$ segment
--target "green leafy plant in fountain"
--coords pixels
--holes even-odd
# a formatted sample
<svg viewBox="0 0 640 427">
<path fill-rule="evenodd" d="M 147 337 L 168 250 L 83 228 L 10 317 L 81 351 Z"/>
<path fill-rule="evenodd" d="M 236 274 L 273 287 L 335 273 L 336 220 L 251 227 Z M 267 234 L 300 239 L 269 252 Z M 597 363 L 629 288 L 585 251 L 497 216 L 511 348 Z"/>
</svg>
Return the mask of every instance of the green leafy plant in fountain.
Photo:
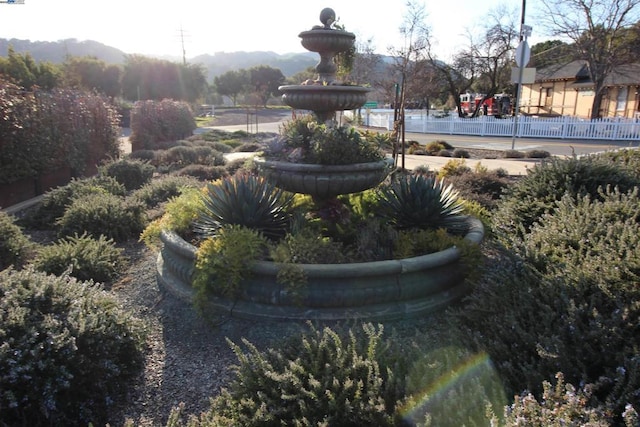
<svg viewBox="0 0 640 427">
<path fill-rule="evenodd" d="M 421 175 L 399 175 L 388 184 L 379 188 L 380 206 L 380 215 L 399 229 L 422 228 L 429 228 L 433 229 L 443 227 L 452 231 L 460 232 L 466 230 L 462 201 L 458 198 L 458 194 L 451 185 L 445 185 L 444 181 Z"/>
<path fill-rule="evenodd" d="M 207 185 L 202 195 L 202 209 L 196 222 L 195 228 L 197 232 L 206 237 L 215 236 L 220 228 L 225 225 L 239 225 L 259 231 L 266 237 L 275 239 L 280 238 L 285 234 L 289 226 L 291 215 L 289 211 L 293 198 L 293 194 L 284 192 L 263 178 L 248 174 L 241 174 L 214 182 Z"/>
<path fill-rule="evenodd" d="M 201 243 L 197 250 L 194 276 L 192 281 L 196 294 L 195 302 L 197 307 L 202 310 L 206 307 L 206 302 L 209 294 L 233 298 L 238 296 L 241 291 L 241 282 L 250 276 L 250 267 L 253 262 L 264 257 L 267 249 L 267 241 L 259 232 L 240 225 L 224 225 L 218 229 L 216 235 L 208 238 Z"/>
<path fill-rule="evenodd" d="M 311 164 L 339 165 L 374 162 L 386 158 L 381 148 L 379 140 L 368 140 L 362 137 L 355 128 L 348 126 L 340 126 L 317 123 L 311 114 L 293 120 L 284 124 L 282 131 L 282 138 L 274 140 L 267 148 L 265 153 L 268 158 Z"/>
<path fill-rule="evenodd" d="M 140 241 L 144 242 L 150 248 L 158 248 L 160 242 L 159 237 L 162 230 L 169 230 L 175 232 L 189 240 L 189 236 L 192 230 L 193 224 L 202 208 L 202 202 L 200 189 L 194 188 L 187 188 L 179 196 L 171 198 L 165 206 L 165 211 L 163 215 L 150 223 L 143 231 L 140 236 Z"/>
<path fill-rule="evenodd" d="M 74 425 L 103 425 L 108 422 L 107 411 L 126 396 L 131 382 L 140 372 L 144 362 L 145 329 L 143 323 L 130 312 L 120 308 L 121 304 L 116 298 L 91 282 L 80 282 L 66 275 L 60 276 L 47 275 L 29 268 L 19 271 L 8 269 L 0 272 L 0 366 L 0 423 L 4 425 L 40 426 L 45 425 L 65 426 Z"/>
<path fill-rule="evenodd" d="M 114 241 L 102 235 L 95 239 L 84 234 L 61 239 L 53 244 L 41 247 L 33 261 L 34 268 L 49 274 L 61 275 L 66 272 L 71 276 L 83 281 L 90 280 L 103 283 L 113 281 L 122 270 L 126 262 L 122 254 L 123 250 L 115 246 Z"/>
</svg>

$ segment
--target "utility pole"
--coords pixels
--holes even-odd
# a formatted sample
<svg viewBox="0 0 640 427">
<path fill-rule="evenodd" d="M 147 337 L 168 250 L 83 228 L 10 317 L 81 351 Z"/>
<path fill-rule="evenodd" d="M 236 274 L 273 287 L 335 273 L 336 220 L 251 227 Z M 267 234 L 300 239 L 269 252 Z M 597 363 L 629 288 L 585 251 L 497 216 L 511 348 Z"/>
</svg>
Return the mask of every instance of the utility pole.
<svg viewBox="0 0 640 427">
<path fill-rule="evenodd" d="M 516 87 L 516 95 L 514 109 L 514 120 L 511 150 L 515 149 L 515 141 L 517 134 L 521 89 L 523 77 L 523 72 L 525 67 L 529 61 L 530 53 L 530 49 L 527 43 L 527 37 L 531 35 L 532 27 L 525 25 L 525 16 L 526 0 L 522 0 L 521 26 L 520 31 L 520 43 L 516 51 L 516 62 L 518 66 L 518 81 Z"/>
<path fill-rule="evenodd" d="M 185 40 L 184 41 L 185 35 L 181 25 L 180 30 L 180 35 L 182 50 L 183 61 L 183 65 L 186 65 L 187 63 L 186 59 Z"/>
</svg>

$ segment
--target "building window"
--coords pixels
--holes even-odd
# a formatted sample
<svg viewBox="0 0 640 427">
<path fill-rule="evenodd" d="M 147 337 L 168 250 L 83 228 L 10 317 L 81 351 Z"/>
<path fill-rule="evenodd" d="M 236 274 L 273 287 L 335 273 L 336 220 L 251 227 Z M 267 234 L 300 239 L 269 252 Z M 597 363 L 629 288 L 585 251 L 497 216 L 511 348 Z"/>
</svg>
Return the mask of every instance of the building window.
<svg viewBox="0 0 640 427">
<path fill-rule="evenodd" d="M 628 88 L 626 87 L 622 87 L 618 89 L 616 103 L 616 112 L 624 114 L 625 113 L 628 94 Z"/>
</svg>

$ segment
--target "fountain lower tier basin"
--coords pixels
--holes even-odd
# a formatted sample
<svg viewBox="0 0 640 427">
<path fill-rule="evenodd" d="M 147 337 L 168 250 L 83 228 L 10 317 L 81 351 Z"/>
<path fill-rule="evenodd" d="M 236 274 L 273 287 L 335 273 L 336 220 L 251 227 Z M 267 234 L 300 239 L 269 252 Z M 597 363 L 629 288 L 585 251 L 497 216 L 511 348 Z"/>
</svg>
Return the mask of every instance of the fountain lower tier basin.
<svg viewBox="0 0 640 427">
<path fill-rule="evenodd" d="M 284 320 L 344 320 L 349 319 L 374 320 L 392 320 L 421 316 L 444 308 L 457 301 L 467 293 L 469 287 L 464 283 L 465 273 L 459 249 L 454 247 L 435 253 L 405 259 L 346 264 L 297 264 L 305 271 L 308 282 L 294 289 L 278 282 L 276 277 L 283 264 L 258 260 L 250 266 L 251 278 L 241 283 L 242 291 L 237 300 L 210 297 L 211 308 L 240 318 Z M 163 230 L 161 237 L 163 245 L 157 259 L 158 284 L 170 293 L 190 303 L 196 294 L 190 283 L 195 268 L 196 247 L 188 243 L 173 232 Z M 477 218 L 467 217 L 469 229 L 464 238 L 478 245 L 484 237 L 484 228 Z"/>
<path fill-rule="evenodd" d="M 316 112 L 331 112 L 358 109 L 366 103 L 367 98 L 367 94 L 371 89 L 362 86 L 309 84 L 311 85 L 287 85 L 279 87 L 279 91 L 283 94 L 282 99 L 285 104 L 295 109 L 309 110 Z"/>
<path fill-rule="evenodd" d="M 284 190 L 296 193 L 306 194 L 323 199 L 334 197 L 343 194 L 357 193 L 374 187 L 379 184 L 386 178 L 393 168 L 393 159 L 389 158 L 377 162 L 361 163 L 345 165 L 329 165 L 307 164 L 268 160 L 263 158 L 255 157 L 254 161 L 261 175 L 278 187 Z"/>
</svg>

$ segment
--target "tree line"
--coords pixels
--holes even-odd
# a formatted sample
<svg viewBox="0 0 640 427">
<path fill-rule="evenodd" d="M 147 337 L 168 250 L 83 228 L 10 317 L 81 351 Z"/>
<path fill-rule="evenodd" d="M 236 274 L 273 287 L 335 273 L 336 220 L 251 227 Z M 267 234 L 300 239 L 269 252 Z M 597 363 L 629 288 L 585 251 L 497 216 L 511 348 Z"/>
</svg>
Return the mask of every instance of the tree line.
<svg viewBox="0 0 640 427">
<path fill-rule="evenodd" d="M 374 53 L 370 40 L 359 41 L 356 49 L 338 60 L 341 79 L 347 82 L 370 85 L 374 91 L 374 97 L 386 103 L 420 107 L 449 106 L 462 115 L 459 95 L 466 92 L 482 93 L 487 98 L 499 93 L 514 95 L 517 89 L 511 80 L 515 49 L 522 38 L 515 10 L 502 7 L 493 10 L 480 20 L 484 26 L 469 35 L 468 44 L 460 48 L 445 61 L 434 53 L 435 42 L 428 26 L 425 6 L 413 0 L 408 2 L 404 21 L 399 29 L 406 42 L 402 48 L 389 48 L 392 64 L 385 62 L 383 56 Z M 279 69 L 263 66 L 228 71 L 218 76 L 209 85 L 203 65 L 179 63 L 136 55 L 128 55 L 123 66 L 109 64 L 92 57 L 69 57 L 63 64 L 37 63 L 28 54 L 20 55 L 9 49 L 8 58 L 0 58 L 0 72 L 22 87 L 30 88 L 35 86 L 46 89 L 62 86 L 96 91 L 112 98 L 120 97 L 128 101 L 173 99 L 194 103 L 220 103 L 222 95 L 229 97 L 234 105 L 240 101 L 246 104 L 266 106 L 271 98 L 279 95 L 278 87 L 284 83 L 297 84 L 316 76 L 312 67 L 286 79 Z M 541 0 L 542 13 L 537 22 L 547 28 L 548 33 L 558 37 L 532 46 L 530 67 L 541 68 L 554 65 L 563 65 L 573 60 L 583 60 L 587 63 L 595 94 L 592 114 L 597 117 L 605 91 L 604 81 L 619 65 L 636 62 L 640 52 L 640 0 Z"/>
</svg>

